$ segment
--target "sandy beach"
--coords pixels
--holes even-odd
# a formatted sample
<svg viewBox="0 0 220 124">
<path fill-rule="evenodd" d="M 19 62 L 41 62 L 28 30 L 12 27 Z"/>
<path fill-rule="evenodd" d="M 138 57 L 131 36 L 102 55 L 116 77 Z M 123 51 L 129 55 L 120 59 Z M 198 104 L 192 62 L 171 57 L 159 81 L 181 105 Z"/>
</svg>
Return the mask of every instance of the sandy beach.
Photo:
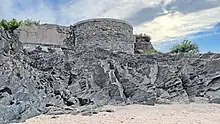
<svg viewBox="0 0 220 124">
<path fill-rule="evenodd" d="M 23 124 L 220 124 L 220 105 L 212 104 L 191 104 L 187 105 L 179 104 L 176 104 L 172 105 L 161 105 L 151 106 L 139 105 L 117 106 L 107 106 L 103 107 L 106 108 L 114 110 L 115 111 L 110 113 L 106 112 L 101 112 L 92 116 L 82 116 L 81 114 L 77 115 L 41 115 L 37 117 L 29 119 Z"/>
</svg>

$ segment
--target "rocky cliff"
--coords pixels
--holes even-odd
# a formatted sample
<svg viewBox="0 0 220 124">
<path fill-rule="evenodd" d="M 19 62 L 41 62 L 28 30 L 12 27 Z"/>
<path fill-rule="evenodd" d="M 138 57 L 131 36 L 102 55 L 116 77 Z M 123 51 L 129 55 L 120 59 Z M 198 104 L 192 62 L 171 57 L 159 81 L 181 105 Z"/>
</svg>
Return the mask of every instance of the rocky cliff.
<svg viewBox="0 0 220 124">
<path fill-rule="evenodd" d="M 135 40 L 134 47 L 134 53 L 137 54 L 141 54 L 151 51 L 155 51 L 154 47 L 153 46 L 150 41 L 151 39 L 150 37 L 146 35 L 147 36 L 138 35 L 134 35 L 134 42 Z"/>
<path fill-rule="evenodd" d="M 47 45 L 43 48 L 39 46 L 33 49 L 24 49 L 18 39 L 12 34 L 2 31 L 0 37 L 0 123 L 6 123 L 16 121 L 22 121 L 28 118 L 43 114 L 81 113 L 92 107 L 96 108 L 103 105 L 110 104 L 142 104 L 149 105 L 160 104 L 183 103 L 197 102 L 202 103 L 220 103 L 220 54 L 213 53 L 196 55 L 175 55 L 167 54 L 145 55 L 134 55 L 121 52 L 114 53 L 97 47 L 91 48 L 85 46 L 75 47 L 74 49 L 60 48 L 53 48 Z"/>
</svg>

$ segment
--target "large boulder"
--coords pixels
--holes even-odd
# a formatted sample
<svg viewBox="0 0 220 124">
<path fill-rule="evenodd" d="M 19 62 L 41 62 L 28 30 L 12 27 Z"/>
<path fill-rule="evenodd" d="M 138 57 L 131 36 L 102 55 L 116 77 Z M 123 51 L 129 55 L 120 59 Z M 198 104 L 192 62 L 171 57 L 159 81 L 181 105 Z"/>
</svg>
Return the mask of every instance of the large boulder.
<svg viewBox="0 0 220 124">
<path fill-rule="evenodd" d="M 0 30 L 0 53 L 3 54 L 11 54 L 16 53 L 22 49 L 22 44 L 17 40 L 16 35 L 15 37 L 13 33 L 9 33 L 9 32 L 4 30 Z"/>
</svg>

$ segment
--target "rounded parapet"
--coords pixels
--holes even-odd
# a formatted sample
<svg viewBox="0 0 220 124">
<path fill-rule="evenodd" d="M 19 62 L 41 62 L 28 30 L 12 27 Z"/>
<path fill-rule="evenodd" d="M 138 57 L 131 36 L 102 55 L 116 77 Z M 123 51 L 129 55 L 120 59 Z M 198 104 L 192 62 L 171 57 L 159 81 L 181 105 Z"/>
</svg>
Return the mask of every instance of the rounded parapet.
<svg viewBox="0 0 220 124">
<path fill-rule="evenodd" d="M 106 18 L 98 18 L 94 19 L 91 19 L 85 20 L 78 22 L 72 26 L 73 28 L 74 35 L 75 39 L 75 45 L 81 45 L 94 46 L 98 47 L 112 51 L 118 51 L 125 52 L 131 54 L 135 53 L 134 52 L 134 44 L 133 33 L 133 29 L 132 25 L 124 21 L 116 19 Z"/>
<path fill-rule="evenodd" d="M 127 25 L 129 25 L 131 27 L 133 27 L 132 24 L 130 24 L 130 23 L 123 20 L 110 18 L 94 18 L 92 19 L 83 20 L 76 22 L 78 23 L 76 23 L 71 26 L 76 26 L 84 23 L 93 22 L 107 21 L 115 22 L 120 23 Z"/>
</svg>

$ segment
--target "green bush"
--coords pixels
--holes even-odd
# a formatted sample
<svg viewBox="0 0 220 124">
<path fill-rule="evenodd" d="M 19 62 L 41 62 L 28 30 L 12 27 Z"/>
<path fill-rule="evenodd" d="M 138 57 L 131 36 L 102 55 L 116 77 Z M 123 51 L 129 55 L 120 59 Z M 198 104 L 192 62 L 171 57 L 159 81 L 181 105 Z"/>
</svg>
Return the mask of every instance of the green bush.
<svg viewBox="0 0 220 124">
<path fill-rule="evenodd" d="M 176 45 L 171 48 L 171 53 L 198 53 L 199 52 L 199 48 L 197 44 L 192 43 L 191 41 L 185 40 L 180 44 Z"/>
<path fill-rule="evenodd" d="M 9 23 L 6 21 L 8 20 L 2 19 L 0 23 L 0 26 L 3 27 L 4 30 L 9 30 Z"/>
<path fill-rule="evenodd" d="M 149 55 L 153 55 L 158 53 L 158 51 L 153 49 L 149 50 L 144 50 L 143 53 Z"/>
<path fill-rule="evenodd" d="M 40 25 L 40 21 L 36 21 L 28 19 L 24 21 L 23 20 L 23 25 L 29 26 L 32 25 Z"/>
<path fill-rule="evenodd" d="M 4 30 L 4 27 L 2 26 L 0 26 L 0 30 Z"/>
<path fill-rule="evenodd" d="M 40 25 L 40 21 L 35 21 L 28 19 L 24 21 L 18 21 L 15 19 L 10 20 L 12 21 L 8 21 L 4 19 L 3 18 L 0 22 L 0 30 L 5 30 L 12 31 L 23 25 L 29 26 L 32 25 Z"/>
<path fill-rule="evenodd" d="M 8 25 L 9 29 L 7 29 L 12 31 L 16 29 L 22 25 L 22 21 L 17 21 L 16 19 L 12 19 L 12 20 L 8 22 Z"/>
</svg>

